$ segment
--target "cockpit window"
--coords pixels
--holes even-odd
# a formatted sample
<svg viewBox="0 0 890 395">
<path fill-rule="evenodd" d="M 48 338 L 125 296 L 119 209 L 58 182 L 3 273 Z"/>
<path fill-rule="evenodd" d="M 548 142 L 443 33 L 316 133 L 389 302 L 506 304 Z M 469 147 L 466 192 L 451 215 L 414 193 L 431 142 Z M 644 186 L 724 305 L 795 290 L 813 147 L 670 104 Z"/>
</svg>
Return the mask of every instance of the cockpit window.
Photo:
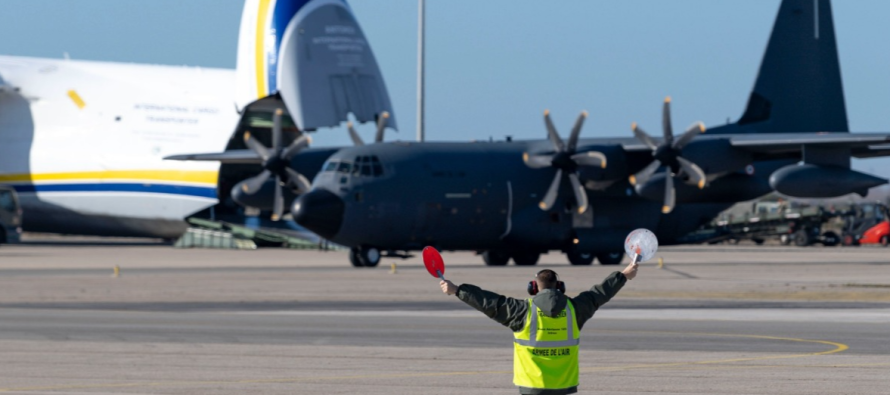
<svg viewBox="0 0 890 395">
<path fill-rule="evenodd" d="M 377 156 L 358 156 L 354 157 L 354 162 L 334 160 L 327 162 L 323 168 L 322 172 L 337 172 L 345 174 L 349 174 L 354 177 L 379 177 L 383 175 L 384 171 L 382 164 Z"/>
</svg>

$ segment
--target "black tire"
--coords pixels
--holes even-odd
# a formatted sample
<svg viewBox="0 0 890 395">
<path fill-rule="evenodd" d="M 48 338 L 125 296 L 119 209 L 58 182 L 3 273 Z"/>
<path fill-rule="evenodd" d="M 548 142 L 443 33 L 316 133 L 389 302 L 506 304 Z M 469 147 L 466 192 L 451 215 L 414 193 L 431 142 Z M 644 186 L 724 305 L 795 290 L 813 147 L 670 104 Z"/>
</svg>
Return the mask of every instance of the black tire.
<svg viewBox="0 0 890 395">
<path fill-rule="evenodd" d="M 828 231 L 823 233 L 821 241 L 823 245 L 828 247 L 837 246 L 841 241 L 840 237 L 836 233 L 832 231 Z"/>
<path fill-rule="evenodd" d="M 795 232 L 793 236 L 793 241 L 796 246 L 803 247 L 808 246 L 812 244 L 812 240 L 809 233 L 806 230 L 802 229 Z"/>
<path fill-rule="evenodd" d="M 349 260 L 353 267 L 364 267 L 363 263 L 358 255 L 359 255 L 359 250 L 356 248 L 352 248 L 349 252 Z"/>
<path fill-rule="evenodd" d="M 510 257 L 507 253 L 500 251 L 487 250 L 482 254 L 484 262 L 488 266 L 504 266 L 508 264 Z"/>
<path fill-rule="evenodd" d="M 601 265 L 617 265 L 621 263 L 625 254 L 620 251 L 615 252 L 608 252 L 597 254 L 596 257 Z"/>
<path fill-rule="evenodd" d="M 534 252 L 515 252 L 511 255 L 514 263 L 519 266 L 531 266 L 536 265 L 540 257 L 540 253 Z"/>
<path fill-rule="evenodd" d="M 378 248 L 370 247 L 361 247 L 359 248 L 352 248 L 350 251 L 350 260 L 354 267 L 376 267 L 379 263 L 381 259 L 381 254 Z"/>
<path fill-rule="evenodd" d="M 568 251 L 570 252 L 566 252 L 567 257 L 571 265 L 582 266 L 588 266 L 592 264 L 596 256 L 591 252 Z"/>
<path fill-rule="evenodd" d="M 881 246 L 886 247 L 889 245 L 890 245 L 890 237 L 889 237 L 886 235 L 885 235 L 881 237 L 879 242 Z"/>
<path fill-rule="evenodd" d="M 762 245 L 765 241 L 764 239 L 760 238 L 752 238 L 752 241 L 757 245 Z"/>
<path fill-rule="evenodd" d="M 855 238 L 851 235 L 845 235 L 843 239 L 843 245 L 846 246 L 854 246 L 858 245 L 858 244 Z"/>
<path fill-rule="evenodd" d="M 0 229 L 0 244 L 6 244 L 7 242 L 7 238 L 5 229 L 1 228 Z"/>
</svg>

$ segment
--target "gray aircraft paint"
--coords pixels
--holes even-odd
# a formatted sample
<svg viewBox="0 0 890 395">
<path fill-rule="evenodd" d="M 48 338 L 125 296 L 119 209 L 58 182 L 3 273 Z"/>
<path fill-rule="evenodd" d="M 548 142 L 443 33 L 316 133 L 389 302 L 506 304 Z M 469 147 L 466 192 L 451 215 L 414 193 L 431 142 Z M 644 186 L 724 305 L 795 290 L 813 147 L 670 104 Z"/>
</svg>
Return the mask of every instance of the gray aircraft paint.
<svg viewBox="0 0 890 395">
<path fill-rule="evenodd" d="M 373 53 L 358 23 L 345 3 L 338 0 L 314 0 L 304 5 L 287 26 L 282 41 L 279 70 L 279 87 L 281 95 L 291 115 L 303 130 L 337 126 L 351 113 L 361 122 L 376 120 L 376 116 L 384 111 L 393 113 L 387 89 Z M 387 119 L 387 126 L 396 129 L 396 119 L 392 116 Z"/>
</svg>

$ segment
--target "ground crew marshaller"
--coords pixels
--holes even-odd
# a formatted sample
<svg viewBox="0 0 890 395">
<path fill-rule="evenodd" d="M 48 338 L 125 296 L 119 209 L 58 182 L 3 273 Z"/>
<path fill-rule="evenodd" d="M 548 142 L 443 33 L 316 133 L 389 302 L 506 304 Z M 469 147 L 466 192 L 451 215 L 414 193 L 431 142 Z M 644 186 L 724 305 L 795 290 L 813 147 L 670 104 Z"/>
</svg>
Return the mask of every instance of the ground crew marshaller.
<svg viewBox="0 0 890 395">
<path fill-rule="evenodd" d="M 527 286 L 527 290 L 533 297 L 526 300 L 515 299 L 494 293 L 469 284 L 455 285 L 449 280 L 440 281 L 441 290 L 448 295 L 457 295 L 459 299 L 512 330 L 514 334 L 514 384 L 518 386 L 520 394 L 555 395 L 576 393 L 579 382 L 579 334 L 585 322 L 591 318 L 596 310 L 616 295 L 626 282 L 636 276 L 638 264 L 631 262 L 624 270 L 613 272 L 600 284 L 572 298 L 565 296 L 565 286 L 552 269 L 541 270 Z"/>
</svg>

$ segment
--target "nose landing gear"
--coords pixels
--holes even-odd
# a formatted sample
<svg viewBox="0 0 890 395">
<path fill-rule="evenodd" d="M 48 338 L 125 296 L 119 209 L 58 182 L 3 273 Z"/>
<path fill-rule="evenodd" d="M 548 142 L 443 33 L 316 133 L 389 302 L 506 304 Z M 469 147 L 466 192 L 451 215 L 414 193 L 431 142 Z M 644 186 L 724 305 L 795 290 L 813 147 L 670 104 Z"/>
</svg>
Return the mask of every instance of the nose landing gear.
<svg viewBox="0 0 890 395">
<path fill-rule="evenodd" d="M 379 249 L 372 247 L 365 246 L 361 247 L 354 247 L 350 249 L 349 256 L 349 260 L 354 267 L 376 267 L 379 263 L 381 259 L 381 254 Z"/>
</svg>

